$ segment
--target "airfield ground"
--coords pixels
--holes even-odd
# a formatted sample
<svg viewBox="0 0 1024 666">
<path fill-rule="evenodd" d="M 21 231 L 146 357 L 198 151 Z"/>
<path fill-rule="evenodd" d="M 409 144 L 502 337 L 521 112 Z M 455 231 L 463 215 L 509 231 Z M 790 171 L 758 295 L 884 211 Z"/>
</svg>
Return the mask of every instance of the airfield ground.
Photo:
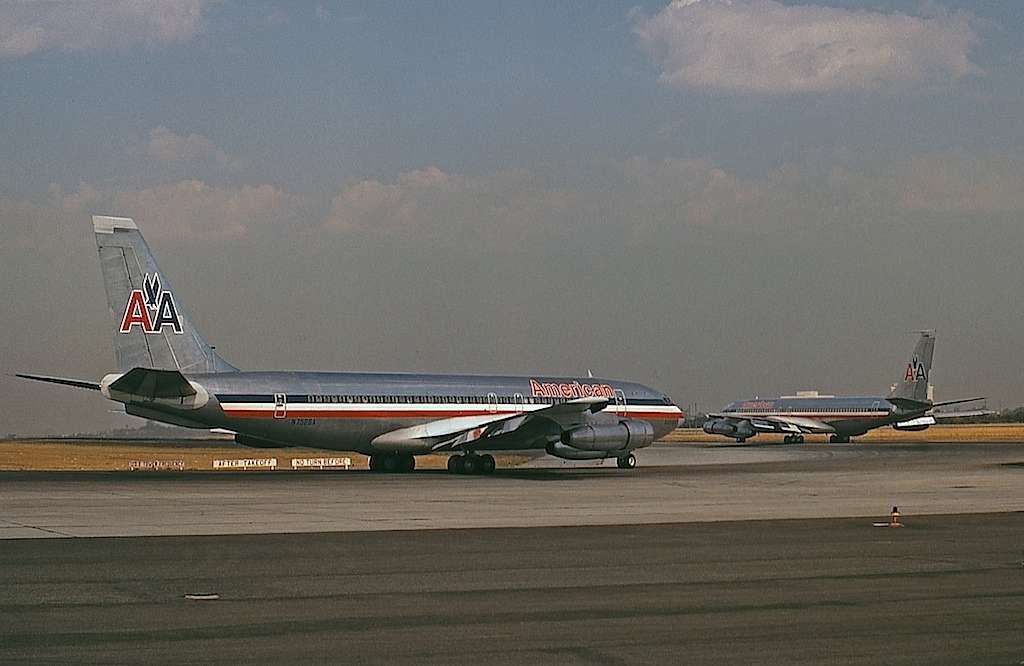
<svg viewBox="0 0 1024 666">
<path fill-rule="evenodd" d="M 1024 424 L 1007 423 L 996 424 L 937 425 L 922 431 L 910 432 L 884 428 L 875 429 L 862 436 L 854 438 L 855 442 L 866 444 L 877 443 L 941 443 L 954 442 L 969 443 L 1020 442 L 1024 441 Z M 709 436 L 700 429 L 679 429 L 669 435 L 664 442 L 716 442 L 728 445 L 729 440 L 725 438 Z M 751 443 L 782 443 L 783 435 L 760 435 L 747 441 Z M 823 435 L 810 435 L 805 437 L 808 443 L 827 443 L 828 437 Z"/>
<path fill-rule="evenodd" d="M 0 472 L 0 638 L 0 662 L 236 662 L 246 660 L 456 663 L 764 662 L 769 663 L 1023 663 L 1024 654 L 1024 431 L 1013 441 L 977 441 L 979 431 L 934 429 L 931 438 L 802 445 L 669 442 L 642 451 L 638 470 L 538 458 L 485 477 L 454 476 L 438 470 L 387 476 L 366 471 L 178 472 Z M 189 446 L 168 456 L 253 456 L 244 448 Z M 163 448 L 146 443 L 101 455 L 165 455 Z M 76 457 L 98 454 L 106 445 L 74 444 Z M 904 528 L 887 528 L 891 505 L 899 505 Z M 219 600 L 188 600 L 184 594 L 214 592 Z"/>
<path fill-rule="evenodd" d="M 341 455 L 351 459 L 353 468 L 366 469 L 367 457 L 356 453 L 341 453 L 305 448 L 253 449 L 237 446 L 228 438 L 168 441 L 164 440 L 140 441 L 110 440 L 82 438 L 33 438 L 17 440 L 0 440 L 0 471 L 102 471 L 131 470 L 133 462 L 181 463 L 180 468 L 187 471 L 211 470 L 214 459 L 261 458 L 278 458 L 282 469 L 290 468 L 290 459 Z M 878 429 L 855 439 L 855 444 L 908 443 L 1003 443 L 1024 442 L 1024 424 L 938 425 L 922 432 L 899 432 L 888 428 Z M 699 429 L 678 429 L 663 440 L 662 444 L 712 444 L 726 447 L 731 445 L 730 440 L 708 435 Z M 417 458 L 417 467 L 421 469 L 444 469 L 447 458 L 443 456 L 426 456 Z M 498 462 L 502 467 L 513 467 L 525 464 L 531 457 L 526 455 L 502 455 Z M 752 445 L 782 444 L 781 436 L 762 435 L 748 441 Z M 807 444 L 826 443 L 826 437 L 807 436 Z"/>
</svg>

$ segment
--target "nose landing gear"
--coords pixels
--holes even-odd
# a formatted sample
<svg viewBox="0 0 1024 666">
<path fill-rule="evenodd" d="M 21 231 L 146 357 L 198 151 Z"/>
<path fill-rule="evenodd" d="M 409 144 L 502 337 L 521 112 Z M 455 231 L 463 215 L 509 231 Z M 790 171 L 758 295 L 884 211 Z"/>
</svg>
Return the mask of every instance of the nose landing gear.
<svg viewBox="0 0 1024 666">
<path fill-rule="evenodd" d="M 637 465 L 637 461 L 635 456 L 633 453 L 629 453 L 624 456 L 617 458 L 617 464 L 618 468 L 623 469 L 634 469 Z"/>
</svg>

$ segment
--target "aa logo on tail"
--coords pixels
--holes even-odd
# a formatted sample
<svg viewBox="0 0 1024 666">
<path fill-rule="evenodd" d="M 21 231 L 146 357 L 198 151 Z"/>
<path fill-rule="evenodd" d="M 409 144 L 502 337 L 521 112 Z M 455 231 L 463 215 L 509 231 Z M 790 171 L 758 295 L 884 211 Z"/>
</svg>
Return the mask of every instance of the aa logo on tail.
<svg viewBox="0 0 1024 666">
<path fill-rule="evenodd" d="M 904 381 L 909 382 L 914 382 L 923 380 L 927 380 L 927 373 L 923 363 L 915 356 L 908 364 L 906 369 Z"/>
<path fill-rule="evenodd" d="M 171 291 L 163 291 L 158 274 L 145 274 L 142 290 L 136 289 L 131 292 L 124 311 L 119 330 L 123 334 L 131 333 L 133 327 L 137 325 L 147 334 L 161 333 L 164 326 L 170 326 L 175 334 L 182 334 L 183 330 Z"/>
</svg>

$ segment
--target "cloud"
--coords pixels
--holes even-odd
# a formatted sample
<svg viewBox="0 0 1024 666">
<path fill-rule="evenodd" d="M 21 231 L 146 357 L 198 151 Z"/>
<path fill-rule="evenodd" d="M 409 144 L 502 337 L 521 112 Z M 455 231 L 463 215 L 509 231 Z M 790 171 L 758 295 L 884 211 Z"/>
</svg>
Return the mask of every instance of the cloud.
<svg viewBox="0 0 1024 666">
<path fill-rule="evenodd" d="M 953 155 L 934 155 L 914 158 L 902 165 L 894 179 L 902 205 L 908 209 L 933 212 L 970 213 L 1000 213 L 1024 211 L 1024 161 L 1005 156 L 995 155 L 982 158 Z"/>
<path fill-rule="evenodd" d="M 323 21 L 327 21 L 331 19 L 333 14 L 330 10 L 326 8 L 323 4 L 318 2 L 315 7 L 315 15 L 318 20 Z"/>
<path fill-rule="evenodd" d="M 188 41 L 202 30 L 204 13 L 208 3 L 204 0 L 106 0 L 95 2 L 76 0 L 56 1 L 0 0 L 0 58 L 15 58 L 46 50 L 74 51 L 113 49 L 140 44 L 150 46 Z"/>
<path fill-rule="evenodd" d="M 147 153 L 151 158 L 168 162 L 189 162 L 214 161 L 220 164 L 227 164 L 230 160 L 229 156 L 222 150 L 216 146 L 205 136 L 193 133 L 186 136 L 177 134 L 166 127 L 161 126 L 150 130 Z"/>
<path fill-rule="evenodd" d="M 634 157 L 624 163 L 623 170 L 627 185 L 632 191 L 632 196 L 626 199 L 635 212 L 640 212 L 649 217 L 661 217 L 690 224 L 706 224 L 729 225 L 757 217 L 756 212 L 763 212 L 769 192 L 766 184 L 743 180 L 708 161 L 696 159 L 674 159 L 654 160 L 644 157 Z"/>
<path fill-rule="evenodd" d="M 557 185 L 529 170 L 513 169 L 478 175 L 452 173 L 435 166 L 402 173 L 392 179 L 362 179 L 346 185 L 327 201 L 269 184 L 221 186 L 190 178 L 139 189 L 111 191 L 84 182 L 71 192 L 52 185 L 46 197 L 33 199 L 0 198 L 0 217 L 5 231 L 2 244 L 33 247 L 63 225 L 81 225 L 93 212 L 134 216 L 157 239 L 216 241 L 250 235 L 307 233 L 314 244 L 325 235 L 370 234 L 385 241 L 432 242 L 468 250 L 530 244 L 576 246 L 605 243 L 661 243 L 676 239 L 682 230 L 703 228 L 738 233 L 817 228 L 858 223 L 859 219 L 889 220 L 903 212 L 976 215 L 1024 212 L 1024 160 L 1004 155 L 966 156 L 935 153 L 894 163 L 866 165 L 858 169 L 835 167 L 827 175 L 786 165 L 757 178 L 744 178 L 708 160 L 635 157 L 619 162 L 598 184 Z"/>
<path fill-rule="evenodd" d="M 145 226 L 147 234 L 157 238 L 171 238 L 177 240 L 213 240 L 235 238 L 257 229 L 266 230 L 282 225 L 297 223 L 307 204 L 304 198 L 269 184 L 235 187 L 214 186 L 198 180 L 185 180 L 142 189 L 116 192 L 106 192 L 84 183 L 75 192 L 65 193 L 58 188 L 51 188 L 49 206 L 36 208 L 36 214 L 63 215 L 73 223 L 79 223 L 92 213 L 105 213 L 132 217 Z"/>
<path fill-rule="evenodd" d="M 902 212 L 991 214 L 1024 210 L 1024 161 L 997 155 L 970 158 L 952 155 L 936 155 L 883 164 L 871 164 L 855 170 L 836 167 L 826 174 L 786 164 L 757 178 L 744 178 L 708 160 L 632 158 L 620 162 L 601 185 L 558 188 L 530 171 L 512 170 L 480 175 L 451 174 L 435 166 L 403 173 L 393 180 L 367 179 L 348 184 L 333 198 L 323 228 L 337 233 L 368 232 L 392 238 L 416 240 L 440 239 L 466 247 L 494 247 L 504 243 L 585 243 L 588 238 L 598 237 L 624 243 L 658 243 L 677 236 L 679 230 L 701 228 L 767 233 L 787 229 L 820 229 L 836 225 L 854 224 L 865 215 L 885 221 Z"/>
<path fill-rule="evenodd" d="M 390 183 L 375 179 L 362 180 L 346 185 L 332 200 L 325 228 L 341 231 L 365 231 L 394 236 L 461 234 L 467 239 L 477 238 L 485 242 L 500 241 L 526 233 L 534 233 L 554 225 L 565 226 L 578 219 L 577 212 L 586 206 L 578 194 L 550 187 L 526 170 L 508 170 L 480 176 L 471 176 L 448 173 L 435 166 L 403 173 Z"/>
<path fill-rule="evenodd" d="M 979 39 L 968 14 L 941 12 L 925 17 L 804 5 L 785 5 L 774 0 L 676 0 L 652 17 L 637 15 L 633 27 L 640 44 L 662 71 L 658 80 L 669 86 L 773 94 L 838 91 L 899 90 L 934 84 L 943 85 L 967 75 L 980 73 L 980 69 L 970 61 L 970 48 Z"/>
</svg>

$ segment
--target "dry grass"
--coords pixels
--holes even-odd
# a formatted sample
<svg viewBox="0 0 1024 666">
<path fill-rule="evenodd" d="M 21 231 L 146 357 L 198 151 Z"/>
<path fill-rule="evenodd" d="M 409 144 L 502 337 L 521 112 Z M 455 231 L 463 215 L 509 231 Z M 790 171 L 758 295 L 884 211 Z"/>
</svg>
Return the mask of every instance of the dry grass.
<svg viewBox="0 0 1024 666">
<path fill-rule="evenodd" d="M 131 470 L 133 462 L 160 463 L 165 467 L 195 471 L 212 470 L 214 459 L 277 458 L 279 469 L 291 469 L 291 458 L 351 457 L 353 469 L 366 469 L 368 459 L 362 454 L 301 448 L 275 449 L 251 449 L 233 445 L 229 442 L 187 443 L 165 442 L 161 443 L 117 441 L 12 440 L 0 442 L 0 471 L 104 471 Z M 901 432 L 886 428 L 877 429 L 854 440 L 863 443 L 909 443 L 1024 442 L 1024 424 L 986 424 L 982 425 L 940 425 L 921 432 Z M 689 443 L 706 442 L 727 444 L 730 440 L 707 435 L 701 429 L 679 429 L 664 439 L 665 443 Z M 447 456 L 418 456 L 417 467 L 423 469 L 442 469 L 446 467 Z M 523 464 L 529 457 L 522 455 L 499 455 L 498 464 L 505 467 Z M 759 435 L 754 441 L 761 443 L 782 442 L 782 435 Z M 826 436 L 807 436 L 807 442 L 826 442 Z"/>
<path fill-rule="evenodd" d="M 160 463 L 167 469 L 175 468 L 193 471 L 212 470 L 214 459 L 277 458 L 279 469 L 291 469 L 291 458 L 349 457 L 352 462 L 352 469 L 367 469 L 367 457 L 362 454 L 301 448 L 273 449 L 252 449 L 214 442 L 208 444 L 146 443 L 100 441 L 64 441 L 14 440 L 0 442 L 0 471 L 104 471 L 131 470 L 133 462 Z M 417 469 L 445 469 L 448 456 L 432 455 L 417 457 Z M 513 466 L 521 464 L 527 460 L 526 456 L 497 455 L 499 466 Z"/>
<path fill-rule="evenodd" d="M 856 442 L 871 443 L 963 443 L 1024 442 L 1024 424 L 972 424 L 970 425 L 937 425 L 920 432 L 903 432 L 888 428 L 879 428 L 859 437 L 853 438 Z M 664 441 L 681 443 L 702 442 L 729 442 L 727 438 L 711 436 L 698 429 L 678 429 L 667 437 Z M 762 434 L 750 441 L 770 443 L 783 441 L 783 435 L 766 435 Z M 827 442 L 829 437 L 821 435 L 805 435 L 807 442 Z"/>
</svg>

